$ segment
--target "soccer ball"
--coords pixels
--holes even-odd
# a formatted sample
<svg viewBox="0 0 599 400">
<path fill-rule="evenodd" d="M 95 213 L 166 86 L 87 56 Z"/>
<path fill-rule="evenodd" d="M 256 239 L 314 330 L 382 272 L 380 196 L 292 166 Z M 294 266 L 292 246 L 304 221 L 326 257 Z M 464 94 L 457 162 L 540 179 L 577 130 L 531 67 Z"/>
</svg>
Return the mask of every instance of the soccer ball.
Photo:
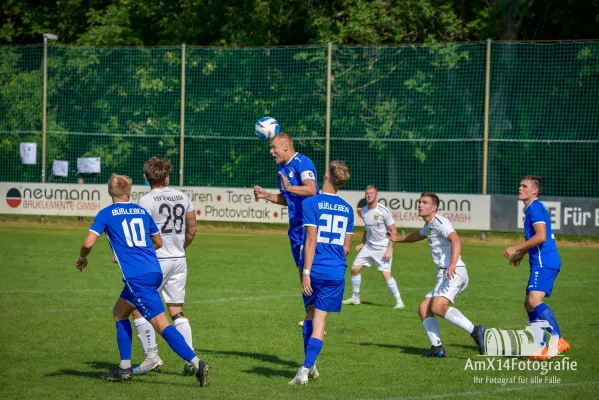
<svg viewBox="0 0 599 400">
<path fill-rule="evenodd" d="M 258 137 L 263 140 L 269 140 L 271 139 L 280 132 L 280 126 L 278 122 L 274 118 L 268 117 L 263 117 L 256 122 L 255 127 L 255 132 Z"/>
</svg>

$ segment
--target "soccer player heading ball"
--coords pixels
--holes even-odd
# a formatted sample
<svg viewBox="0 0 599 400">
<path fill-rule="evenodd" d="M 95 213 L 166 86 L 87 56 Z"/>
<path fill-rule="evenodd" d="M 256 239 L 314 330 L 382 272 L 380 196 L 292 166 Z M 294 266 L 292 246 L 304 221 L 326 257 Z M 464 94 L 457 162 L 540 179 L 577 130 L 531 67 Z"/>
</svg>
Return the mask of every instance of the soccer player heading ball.
<svg viewBox="0 0 599 400">
<path fill-rule="evenodd" d="M 284 206 L 288 206 L 289 222 L 289 228 L 288 233 L 293 257 L 299 272 L 300 282 L 302 277 L 301 270 L 303 263 L 301 251 L 304 241 L 304 235 L 302 209 L 302 204 L 305 199 L 318 193 L 316 168 L 310 159 L 294 150 L 292 137 L 287 133 L 281 132 L 270 141 L 270 154 L 275 158 L 275 162 L 279 165 L 278 169 L 280 193 L 276 194 L 266 192 L 261 186 L 254 186 L 254 194 L 256 198 L 263 199 Z"/>
</svg>

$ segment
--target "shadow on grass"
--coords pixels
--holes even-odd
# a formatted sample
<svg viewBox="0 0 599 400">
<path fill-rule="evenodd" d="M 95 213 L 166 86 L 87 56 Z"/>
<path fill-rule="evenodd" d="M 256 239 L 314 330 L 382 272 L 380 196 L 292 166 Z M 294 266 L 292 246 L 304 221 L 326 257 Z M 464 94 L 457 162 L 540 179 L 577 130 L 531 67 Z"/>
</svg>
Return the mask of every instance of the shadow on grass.
<svg viewBox="0 0 599 400">
<path fill-rule="evenodd" d="M 386 304 L 375 303 L 370 301 L 361 301 L 361 305 L 373 306 L 377 307 L 381 307 L 388 308 L 386 307 L 392 308 L 392 305 Z"/>
<path fill-rule="evenodd" d="M 242 372 L 264 376 L 268 378 L 277 377 L 282 377 L 292 379 L 294 375 L 294 371 L 288 370 L 279 370 L 271 368 L 265 367 L 253 367 L 247 370 L 243 370 Z"/>
<path fill-rule="evenodd" d="M 96 379 L 101 379 L 101 375 L 106 372 L 108 372 L 118 366 L 118 363 L 114 362 L 98 361 L 85 362 L 87 366 L 94 369 L 93 371 L 90 371 L 86 368 L 81 370 L 69 369 L 64 369 L 51 373 L 45 375 L 48 377 L 54 377 L 66 375 L 85 377 Z"/>
<path fill-rule="evenodd" d="M 50 377 L 73 376 L 89 378 L 97 380 L 102 380 L 101 376 L 106 372 L 108 372 L 118 366 L 118 364 L 114 362 L 96 361 L 91 361 L 85 363 L 89 368 L 93 368 L 93 371 L 86 370 L 64 369 L 51 373 L 46 374 L 46 377 Z M 168 372 L 162 372 L 159 370 L 155 370 L 141 376 L 134 376 L 132 380 L 120 381 L 104 381 L 108 384 L 127 384 L 135 382 L 146 384 L 169 385 L 181 386 L 181 383 L 158 381 L 152 381 L 151 376 L 155 373 L 165 373 L 169 375 L 173 375 L 180 376 L 180 373 Z M 196 386 L 195 379 L 194 379 L 190 386 Z"/>
<path fill-rule="evenodd" d="M 295 368 L 299 368 L 300 364 L 295 361 L 284 360 L 275 355 L 251 352 L 231 351 L 207 350 L 199 350 L 197 353 L 203 356 L 205 354 L 212 354 L 217 355 L 250 358 L 265 362 L 282 365 L 289 367 Z M 209 358 L 205 359 L 210 362 Z"/>
<path fill-rule="evenodd" d="M 353 342 L 352 344 L 357 344 L 361 346 L 370 346 L 384 348 L 401 350 L 402 354 L 403 353 L 420 356 L 429 349 L 427 348 L 422 348 L 410 346 L 392 344 L 374 343 L 365 343 L 367 342 L 357 343 Z"/>
</svg>

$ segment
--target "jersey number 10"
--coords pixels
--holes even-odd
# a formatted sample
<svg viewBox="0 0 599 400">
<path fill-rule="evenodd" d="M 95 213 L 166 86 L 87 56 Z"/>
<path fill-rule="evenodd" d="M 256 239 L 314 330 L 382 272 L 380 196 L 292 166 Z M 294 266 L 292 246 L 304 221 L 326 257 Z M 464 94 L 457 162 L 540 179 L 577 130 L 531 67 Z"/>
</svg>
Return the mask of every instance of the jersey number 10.
<svg viewBox="0 0 599 400">
<path fill-rule="evenodd" d="M 131 247 L 137 246 L 138 247 L 146 247 L 146 239 L 145 230 L 142 218 L 132 218 L 128 225 L 126 219 L 122 221 L 123 230 L 128 246 Z M 139 228 L 139 237 L 138 235 L 138 231 L 136 228 L 136 224 Z"/>
<path fill-rule="evenodd" d="M 320 217 L 320 221 L 325 221 L 325 225 L 319 225 L 318 228 L 317 238 L 317 242 L 322 243 L 336 245 L 344 245 L 345 235 L 347 227 L 348 219 L 347 217 L 339 215 L 323 214 Z M 326 232 L 334 235 L 337 234 L 340 236 L 336 238 L 330 237 L 323 237 L 322 234 Z"/>
</svg>

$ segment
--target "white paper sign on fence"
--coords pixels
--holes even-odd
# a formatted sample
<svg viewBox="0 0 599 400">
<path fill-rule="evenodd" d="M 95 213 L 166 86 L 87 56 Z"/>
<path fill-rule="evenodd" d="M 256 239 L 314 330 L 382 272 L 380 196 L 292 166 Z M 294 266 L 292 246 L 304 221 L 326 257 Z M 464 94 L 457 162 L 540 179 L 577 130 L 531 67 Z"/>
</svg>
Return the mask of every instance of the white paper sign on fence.
<svg viewBox="0 0 599 400">
<path fill-rule="evenodd" d="M 101 165 L 100 157 L 89 157 L 85 158 L 78 158 L 77 163 L 78 173 L 101 173 L 101 168 L 100 163 Z"/>
<path fill-rule="evenodd" d="M 53 163 L 52 171 L 54 176 L 63 177 L 68 177 L 68 161 L 56 160 L 54 160 Z"/>
<path fill-rule="evenodd" d="M 20 145 L 20 155 L 21 163 L 27 165 L 36 165 L 37 148 L 37 144 L 33 142 L 21 142 Z"/>
</svg>

